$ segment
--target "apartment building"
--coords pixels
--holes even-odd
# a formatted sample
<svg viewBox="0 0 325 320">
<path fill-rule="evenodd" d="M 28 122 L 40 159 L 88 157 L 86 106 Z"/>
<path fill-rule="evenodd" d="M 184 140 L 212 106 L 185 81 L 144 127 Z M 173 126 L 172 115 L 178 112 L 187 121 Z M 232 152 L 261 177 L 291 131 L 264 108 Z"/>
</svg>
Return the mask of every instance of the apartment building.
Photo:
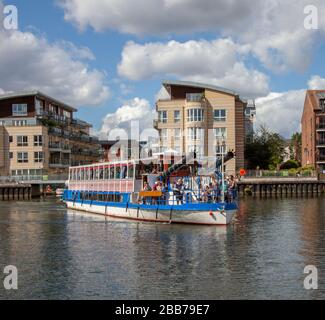
<svg viewBox="0 0 325 320">
<path fill-rule="evenodd" d="M 325 90 L 307 90 L 301 123 L 302 127 L 302 166 L 310 165 L 315 167 L 319 173 L 325 174 Z"/>
<path fill-rule="evenodd" d="M 19 92 L 2 95 L 0 95 L 0 172 L 1 176 L 44 176 L 51 175 L 66 174 L 70 165 L 77 165 L 88 164 L 99 160 L 100 156 L 100 146 L 97 138 L 91 137 L 89 132 L 91 125 L 84 121 L 75 118 L 73 114 L 77 111 L 75 108 L 37 91 L 31 91 L 29 92 Z"/>
<path fill-rule="evenodd" d="M 218 156 L 231 150 L 236 151 L 236 158 L 227 163 L 226 170 L 233 173 L 244 167 L 245 129 L 245 111 L 247 103 L 240 98 L 238 94 L 233 91 L 215 86 L 183 81 L 163 81 L 162 85 L 166 90 L 168 95 L 165 99 L 161 99 L 156 102 L 156 110 L 158 113 L 158 120 L 155 120 L 154 127 L 159 131 L 161 151 L 165 151 L 171 149 L 181 154 L 186 154 L 194 151 L 198 157 L 203 156 Z"/>
</svg>

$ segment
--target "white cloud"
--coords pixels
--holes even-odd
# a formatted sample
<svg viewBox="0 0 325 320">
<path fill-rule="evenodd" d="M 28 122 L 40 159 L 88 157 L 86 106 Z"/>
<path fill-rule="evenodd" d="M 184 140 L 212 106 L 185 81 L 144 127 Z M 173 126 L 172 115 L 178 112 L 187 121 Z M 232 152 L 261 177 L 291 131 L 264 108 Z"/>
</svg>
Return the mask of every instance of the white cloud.
<svg viewBox="0 0 325 320">
<path fill-rule="evenodd" d="M 109 95 L 109 89 L 105 84 L 106 74 L 98 70 L 89 68 L 87 64 L 87 60 L 95 58 L 88 48 L 78 48 L 70 42 L 63 42 L 51 44 L 45 38 L 36 36 L 33 33 L 16 31 L 12 32 L 4 31 L 0 31 L 0 88 L 4 91 L 12 91 L 36 89 L 76 106 L 86 106 L 99 105 L 108 99 Z"/>
<path fill-rule="evenodd" d="M 138 121 L 140 130 L 141 131 L 148 128 L 153 128 L 153 122 L 155 115 L 155 111 L 150 105 L 149 101 L 137 97 L 127 102 L 113 113 L 108 114 L 104 117 L 102 126 L 100 130 L 100 135 L 102 139 L 106 139 L 109 134 L 112 136 L 122 136 L 126 132 L 129 136 L 131 130 L 130 126 L 132 121 Z"/>
<path fill-rule="evenodd" d="M 315 76 L 312 76 L 308 83 L 309 88 L 315 90 L 325 90 L 325 78 L 321 78 L 321 77 L 317 75 L 313 75 Z"/>
<path fill-rule="evenodd" d="M 204 82 L 230 88 L 245 96 L 253 97 L 266 95 L 269 91 L 268 83 L 268 79 L 266 75 L 256 70 L 247 68 L 243 61 L 243 57 L 247 52 L 246 46 L 238 46 L 230 39 L 218 39 L 220 40 L 207 41 L 203 40 L 197 41 L 192 40 L 183 43 L 175 41 L 152 43 L 148 43 L 143 45 L 132 42 L 128 42 L 124 48 L 122 54 L 122 59 L 118 67 L 118 71 L 120 75 L 131 80 L 140 80 L 147 79 L 158 76 L 163 77 L 167 76 L 180 78 L 186 80 Z"/>
<path fill-rule="evenodd" d="M 204 0 L 200 1 L 194 0 L 135 0 L 131 1 L 109 0 L 58 0 L 65 12 L 65 19 L 72 22 L 82 29 L 90 26 L 98 31 L 109 30 L 115 30 L 136 35 L 151 34 L 157 35 L 188 34 L 201 31 L 212 32 L 218 32 L 223 36 L 232 36 L 239 44 L 249 45 L 252 52 L 267 67 L 276 71 L 283 71 L 289 69 L 304 70 L 309 64 L 318 36 L 323 36 L 325 31 L 325 22 L 322 18 L 325 11 L 325 2 L 321 0 L 313 0 L 312 4 L 318 8 L 319 14 L 319 30 L 305 30 L 304 25 L 304 7 L 311 4 L 310 0 L 288 0 L 284 1 L 276 0 L 240 0 Z"/>
<path fill-rule="evenodd" d="M 306 91 L 307 90 L 299 90 L 291 91 L 280 93 L 272 92 L 265 97 L 256 100 L 257 116 L 257 121 L 254 127 L 258 128 L 262 124 L 266 124 L 267 127 L 287 138 L 291 137 L 294 132 L 301 131 L 301 126 L 300 126 Z"/>
</svg>

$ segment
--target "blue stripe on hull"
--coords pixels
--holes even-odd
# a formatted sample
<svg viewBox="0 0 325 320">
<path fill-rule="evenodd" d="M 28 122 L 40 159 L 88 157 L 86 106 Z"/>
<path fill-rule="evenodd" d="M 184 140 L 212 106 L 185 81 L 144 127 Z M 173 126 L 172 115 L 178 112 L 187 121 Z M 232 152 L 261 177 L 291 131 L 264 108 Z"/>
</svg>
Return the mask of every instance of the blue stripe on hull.
<svg viewBox="0 0 325 320">
<path fill-rule="evenodd" d="M 63 197 L 63 200 L 77 203 L 81 203 L 91 205 L 112 207 L 121 208 L 125 208 L 146 210 L 156 210 L 157 208 L 161 211 L 170 211 L 171 209 L 174 211 L 205 211 L 230 210 L 235 210 L 238 208 L 236 203 L 186 203 L 178 205 L 157 205 L 139 204 L 129 203 L 128 200 L 130 197 L 130 193 L 120 193 L 122 196 L 123 202 L 113 202 L 99 201 L 83 200 L 79 198 L 79 191 L 77 194 L 77 198 L 75 198 L 75 192 L 78 191 L 65 190 Z M 96 194 L 117 194 L 118 193 L 106 192 L 99 192 Z M 95 194 L 95 192 L 91 194 Z"/>
</svg>

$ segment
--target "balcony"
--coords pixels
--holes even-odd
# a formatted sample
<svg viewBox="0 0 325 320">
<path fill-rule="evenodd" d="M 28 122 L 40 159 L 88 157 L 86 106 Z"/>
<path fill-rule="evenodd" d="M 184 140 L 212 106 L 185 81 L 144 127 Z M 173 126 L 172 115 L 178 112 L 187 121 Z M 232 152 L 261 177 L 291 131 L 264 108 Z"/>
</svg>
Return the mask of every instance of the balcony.
<svg viewBox="0 0 325 320">
<path fill-rule="evenodd" d="M 325 154 L 321 154 L 316 157 L 317 163 L 325 163 Z"/>
<path fill-rule="evenodd" d="M 71 124 L 74 125 L 78 126 L 82 128 L 92 127 L 91 126 L 91 125 L 85 121 L 75 118 L 71 120 Z"/>
<path fill-rule="evenodd" d="M 83 134 L 60 129 L 61 128 L 51 127 L 50 127 L 48 131 L 50 135 L 58 136 L 67 139 L 72 140 L 85 142 L 90 143 L 98 143 L 99 141 L 98 137 L 92 136 L 86 135 L 88 134 Z"/>
<path fill-rule="evenodd" d="M 42 111 L 38 116 L 39 118 L 48 120 L 52 120 L 56 122 L 57 123 L 61 124 L 66 125 L 70 124 L 71 120 L 70 118 L 56 114 L 56 113 L 48 111 Z"/>
<path fill-rule="evenodd" d="M 75 155 L 89 156 L 94 157 L 100 157 L 102 155 L 100 150 L 88 149 L 76 148 L 72 148 L 72 153 Z"/>
<path fill-rule="evenodd" d="M 316 140 L 316 146 L 319 147 L 325 147 L 325 139 L 323 138 Z"/>
<path fill-rule="evenodd" d="M 67 144 L 62 143 L 58 142 L 50 142 L 49 145 L 49 151 L 52 152 L 58 152 L 67 153 L 71 153 L 71 149 L 69 145 Z"/>
<path fill-rule="evenodd" d="M 53 158 L 54 159 L 50 159 L 49 163 L 49 167 L 52 168 L 68 168 L 70 165 L 70 160 L 65 159 Z"/>
<path fill-rule="evenodd" d="M 320 123 L 316 124 L 316 129 L 321 131 L 325 131 L 325 123 Z"/>
</svg>

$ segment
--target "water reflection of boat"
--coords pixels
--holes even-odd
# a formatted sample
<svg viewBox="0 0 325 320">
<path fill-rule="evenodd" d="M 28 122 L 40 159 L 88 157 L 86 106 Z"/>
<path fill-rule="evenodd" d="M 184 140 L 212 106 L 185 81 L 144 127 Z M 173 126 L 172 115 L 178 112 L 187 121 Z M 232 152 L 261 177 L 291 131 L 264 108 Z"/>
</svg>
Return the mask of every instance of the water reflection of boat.
<svg viewBox="0 0 325 320">
<path fill-rule="evenodd" d="M 162 157 L 153 157 L 145 161 L 141 160 L 123 161 L 111 163 L 100 163 L 69 168 L 69 176 L 68 189 L 64 191 L 63 198 L 69 208 L 104 215 L 109 217 L 152 222 L 210 225 L 226 225 L 231 222 L 237 210 L 237 205 L 235 199 L 235 194 L 225 194 L 224 173 L 220 174 L 219 193 L 211 194 L 206 193 L 203 186 L 208 185 L 215 176 L 210 174 L 201 174 L 199 168 L 204 165 L 197 159 L 191 164 L 186 164 L 186 157 L 180 157 L 171 164 L 164 164 Z M 223 157 L 222 162 L 232 159 L 233 155 Z M 218 165 L 222 163 L 217 160 Z"/>
</svg>

